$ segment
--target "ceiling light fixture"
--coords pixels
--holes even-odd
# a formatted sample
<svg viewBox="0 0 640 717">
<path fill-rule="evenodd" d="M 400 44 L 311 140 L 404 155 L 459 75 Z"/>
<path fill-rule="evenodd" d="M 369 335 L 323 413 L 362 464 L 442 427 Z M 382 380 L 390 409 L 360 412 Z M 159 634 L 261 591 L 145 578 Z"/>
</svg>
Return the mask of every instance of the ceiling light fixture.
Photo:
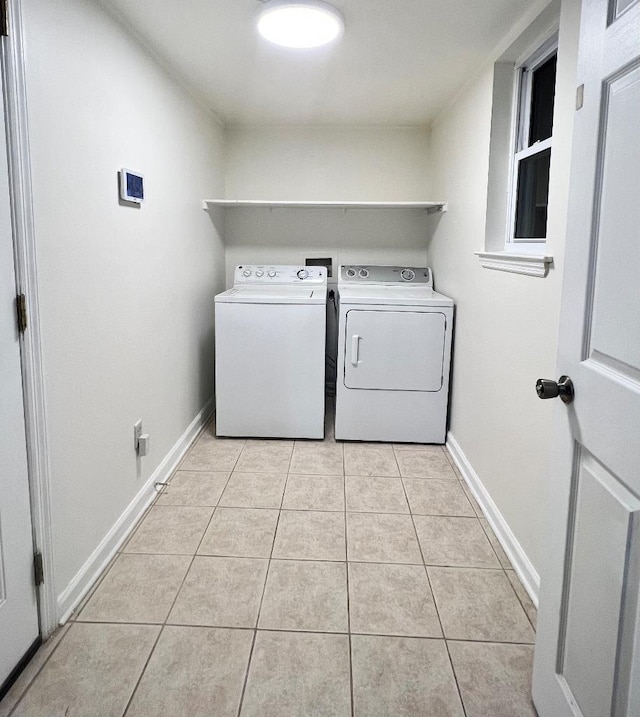
<svg viewBox="0 0 640 717">
<path fill-rule="evenodd" d="M 331 42 L 339 37 L 344 29 L 344 20 L 339 11 L 331 5 L 320 0 L 307 0 L 303 2 L 295 2 L 288 0 L 268 0 L 259 11 L 257 22 L 258 30 L 263 37 L 272 43 L 291 48 L 314 48 Z"/>
</svg>

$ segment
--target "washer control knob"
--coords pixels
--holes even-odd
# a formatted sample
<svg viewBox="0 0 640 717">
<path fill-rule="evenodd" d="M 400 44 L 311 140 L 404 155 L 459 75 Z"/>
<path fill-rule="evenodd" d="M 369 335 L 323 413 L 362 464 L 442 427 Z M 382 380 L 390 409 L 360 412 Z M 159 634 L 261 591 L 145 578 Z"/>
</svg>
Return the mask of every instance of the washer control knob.
<svg viewBox="0 0 640 717">
<path fill-rule="evenodd" d="M 252 271 L 248 269 L 244 269 L 246 270 L 243 270 L 243 276 L 247 277 L 251 276 Z"/>
<path fill-rule="evenodd" d="M 356 276 L 356 272 L 355 269 L 351 268 L 346 269 L 346 273 L 347 277 L 352 278 Z"/>
<path fill-rule="evenodd" d="M 268 273 L 268 277 L 272 278 L 276 276 L 276 271 L 273 270 L 269 270 Z"/>
<path fill-rule="evenodd" d="M 309 272 L 305 269 L 299 269 L 297 273 L 297 277 L 300 279 L 304 279 L 308 278 L 309 274 Z"/>
<path fill-rule="evenodd" d="M 415 273 L 413 270 L 409 269 L 405 269 L 401 271 L 401 276 L 404 281 L 412 281 L 415 277 Z"/>
<path fill-rule="evenodd" d="M 257 270 L 255 275 L 259 278 L 263 276 L 264 274 L 265 273 L 261 270 Z"/>
<path fill-rule="evenodd" d="M 369 270 L 365 268 L 361 268 L 359 272 L 359 276 L 362 278 L 367 278 L 369 275 Z"/>
</svg>

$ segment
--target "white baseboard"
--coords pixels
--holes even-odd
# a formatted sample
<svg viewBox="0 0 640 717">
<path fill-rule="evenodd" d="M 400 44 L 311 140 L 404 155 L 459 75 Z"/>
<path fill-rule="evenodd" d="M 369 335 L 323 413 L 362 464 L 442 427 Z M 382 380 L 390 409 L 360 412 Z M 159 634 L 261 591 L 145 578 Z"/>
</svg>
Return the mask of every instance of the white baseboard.
<svg viewBox="0 0 640 717">
<path fill-rule="evenodd" d="M 154 485 L 157 482 L 164 482 L 169 478 L 192 443 L 198 436 L 213 414 L 214 402 L 212 398 L 197 415 L 163 460 L 78 572 L 59 596 L 57 600 L 57 610 L 59 623 L 64 624 L 104 570 L 123 543 L 129 536 L 139 519 L 157 495 Z"/>
<path fill-rule="evenodd" d="M 512 564 L 514 569 L 535 605 L 538 606 L 538 600 L 540 580 L 539 576 L 528 557 L 485 487 L 453 435 L 448 432 L 446 446 L 470 490 L 480 506 L 488 522 Z"/>
</svg>

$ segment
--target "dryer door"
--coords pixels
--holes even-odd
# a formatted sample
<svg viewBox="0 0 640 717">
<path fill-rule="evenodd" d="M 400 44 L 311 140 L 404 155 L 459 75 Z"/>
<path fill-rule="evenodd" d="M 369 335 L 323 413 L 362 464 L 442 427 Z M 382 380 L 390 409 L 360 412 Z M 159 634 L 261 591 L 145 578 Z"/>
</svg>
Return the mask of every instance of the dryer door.
<svg viewBox="0 0 640 717">
<path fill-rule="evenodd" d="M 397 311 L 352 309 L 346 313 L 345 331 L 344 386 L 353 389 L 368 389 L 436 392 L 442 388 L 446 321 L 445 314 L 438 311 Z"/>
</svg>

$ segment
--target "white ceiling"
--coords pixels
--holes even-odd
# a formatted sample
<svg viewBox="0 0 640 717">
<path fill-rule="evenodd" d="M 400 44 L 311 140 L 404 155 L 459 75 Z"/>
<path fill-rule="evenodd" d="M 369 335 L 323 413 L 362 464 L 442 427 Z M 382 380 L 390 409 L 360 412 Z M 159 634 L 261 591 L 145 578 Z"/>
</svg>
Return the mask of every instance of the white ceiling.
<svg viewBox="0 0 640 717">
<path fill-rule="evenodd" d="M 344 36 L 336 44 L 311 50 L 291 50 L 270 45 L 256 33 L 254 17 L 261 0 L 99 0 L 111 8 L 226 124 L 292 124 L 427 125 L 525 12 L 530 0 L 334 0 L 333 4 L 343 12 L 346 26 Z"/>
</svg>

